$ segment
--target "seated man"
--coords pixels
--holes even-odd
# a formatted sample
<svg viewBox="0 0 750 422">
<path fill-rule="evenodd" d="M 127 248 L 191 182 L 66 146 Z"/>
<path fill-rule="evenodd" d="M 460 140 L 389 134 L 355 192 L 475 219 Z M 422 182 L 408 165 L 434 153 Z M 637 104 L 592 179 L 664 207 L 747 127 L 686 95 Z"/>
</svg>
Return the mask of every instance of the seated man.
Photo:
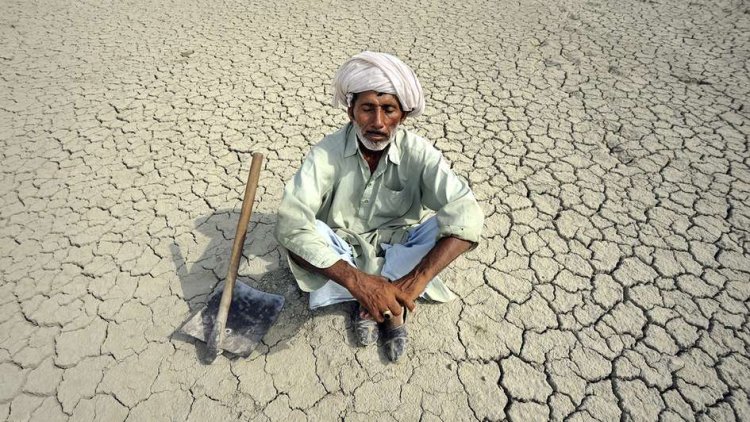
<svg viewBox="0 0 750 422">
<path fill-rule="evenodd" d="M 382 53 L 362 52 L 344 63 L 333 78 L 334 104 L 346 107 L 350 122 L 313 147 L 293 179 L 287 183 L 279 209 L 276 230 L 277 241 L 288 251 L 290 267 L 301 289 L 310 293 L 310 309 L 347 301 L 357 301 L 354 317 L 355 331 L 360 345 L 372 344 L 378 340 L 378 323 L 382 324 L 384 342 L 389 359 L 396 361 L 404 352 L 407 344 L 406 309 L 414 311 L 416 298 L 420 296 L 443 302 L 455 297 L 436 276 L 451 262 L 478 242 L 483 222 L 483 214 L 468 186 L 453 173 L 439 152 L 426 141 L 400 126 L 408 116 L 417 116 L 424 111 L 424 97 L 421 86 L 413 71 L 396 57 Z"/>
</svg>

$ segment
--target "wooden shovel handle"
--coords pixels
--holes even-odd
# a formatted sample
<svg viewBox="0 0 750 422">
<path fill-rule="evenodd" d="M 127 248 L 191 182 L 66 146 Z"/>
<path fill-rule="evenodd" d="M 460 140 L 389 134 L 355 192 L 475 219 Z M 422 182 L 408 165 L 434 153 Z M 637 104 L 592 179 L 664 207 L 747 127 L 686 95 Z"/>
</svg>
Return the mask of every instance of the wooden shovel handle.
<svg viewBox="0 0 750 422">
<path fill-rule="evenodd" d="M 247 230 L 251 215 L 263 160 L 263 153 L 254 153 L 245 189 L 240 216 L 232 248 L 228 271 L 218 311 L 213 329 L 209 336 L 208 347 L 208 359 L 213 361 L 219 353 L 219 349 L 224 337 L 224 332 L 243 249 L 244 242 L 246 238 Z"/>
</svg>

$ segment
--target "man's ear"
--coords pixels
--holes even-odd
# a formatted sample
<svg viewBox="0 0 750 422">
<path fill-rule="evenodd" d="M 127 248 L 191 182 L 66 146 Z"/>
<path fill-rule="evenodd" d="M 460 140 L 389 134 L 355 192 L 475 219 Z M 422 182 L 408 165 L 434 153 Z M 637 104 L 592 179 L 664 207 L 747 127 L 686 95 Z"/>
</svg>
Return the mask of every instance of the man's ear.
<svg viewBox="0 0 750 422">
<path fill-rule="evenodd" d="M 351 122 L 353 122 L 355 121 L 353 111 L 353 106 L 349 106 L 347 109 L 347 113 L 349 117 Z"/>
<path fill-rule="evenodd" d="M 402 112 L 402 115 L 400 119 L 400 124 L 403 124 L 407 117 L 409 113 L 407 110 L 406 112 Z"/>
</svg>

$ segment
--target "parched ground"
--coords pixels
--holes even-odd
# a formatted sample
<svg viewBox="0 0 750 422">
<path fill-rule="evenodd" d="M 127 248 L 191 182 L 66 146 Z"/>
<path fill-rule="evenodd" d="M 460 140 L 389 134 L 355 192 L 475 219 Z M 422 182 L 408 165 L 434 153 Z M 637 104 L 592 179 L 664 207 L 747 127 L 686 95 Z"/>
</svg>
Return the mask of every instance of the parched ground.
<svg viewBox="0 0 750 422">
<path fill-rule="evenodd" d="M 746 1 L 444 1 L 436 0 L 362 2 L 341 0 L 110 2 L 0 0 L 0 419 L 20 420 L 379 420 L 750 420 L 750 345 L 750 93 L 750 7 Z M 393 52 L 414 66 L 427 92 L 427 114 L 406 123 L 442 150 L 457 173 L 469 180 L 488 218 L 480 247 L 454 264 L 444 276 L 461 298 L 447 305 L 421 304 L 411 319 L 411 349 L 401 364 L 389 364 L 381 349 L 355 347 L 346 305 L 311 313 L 290 276 L 272 232 L 282 187 L 311 146 L 346 121 L 345 113 L 330 106 L 329 85 L 333 72 L 346 58 L 364 49 Z M 211 367 L 200 363 L 202 345 L 173 333 L 224 277 L 251 151 L 267 155 L 241 271 L 246 282 L 288 299 L 280 321 L 248 360 L 221 358 Z"/>
</svg>

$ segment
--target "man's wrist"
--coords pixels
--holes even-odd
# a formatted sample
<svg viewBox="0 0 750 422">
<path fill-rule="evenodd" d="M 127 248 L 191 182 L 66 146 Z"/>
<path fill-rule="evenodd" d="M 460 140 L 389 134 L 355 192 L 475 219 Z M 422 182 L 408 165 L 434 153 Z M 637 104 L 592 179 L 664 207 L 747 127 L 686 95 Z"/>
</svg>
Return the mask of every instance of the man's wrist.
<svg viewBox="0 0 750 422">
<path fill-rule="evenodd" d="M 419 265 L 410 273 L 411 277 L 414 281 L 414 284 L 420 287 L 426 287 L 429 282 L 433 277 L 429 274 L 428 270 Z"/>
<path fill-rule="evenodd" d="M 426 288 L 431 279 L 425 272 L 417 271 L 416 269 L 395 282 L 401 286 L 402 291 L 415 295 L 413 299 L 419 296 Z"/>
<path fill-rule="evenodd" d="M 357 269 L 341 259 L 327 269 L 329 277 L 337 283 L 351 292 L 353 288 L 356 288 Z"/>
</svg>

